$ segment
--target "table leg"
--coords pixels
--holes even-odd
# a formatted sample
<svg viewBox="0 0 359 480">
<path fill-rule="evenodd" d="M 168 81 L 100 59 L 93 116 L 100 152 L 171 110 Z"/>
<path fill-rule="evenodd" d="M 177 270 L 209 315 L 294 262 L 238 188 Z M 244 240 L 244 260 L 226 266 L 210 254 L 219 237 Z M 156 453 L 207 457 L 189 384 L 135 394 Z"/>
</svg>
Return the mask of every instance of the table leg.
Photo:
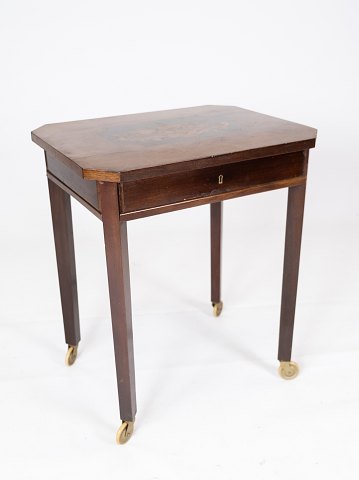
<svg viewBox="0 0 359 480">
<path fill-rule="evenodd" d="M 223 303 L 221 300 L 221 248 L 222 226 L 222 202 L 210 203 L 210 218 L 211 240 L 211 299 L 214 315 L 219 316 L 223 307 Z"/>
<path fill-rule="evenodd" d="M 116 183 L 99 183 L 105 244 L 110 300 L 112 323 L 114 345 L 118 390 L 120 409 L 120 415 L 123 423 L 117 434 L 117 443 L 125 443 L 132 434 L 136 411 L 135 375 L 131 309 L 130 283 L 127 232 L 127 223 L 120 221 L 118 186 Z"/>
<path fill-rule="evenodd" d="M 62 189 L 49 179 L 48 182 L 51 208 L 56 254 L 62 309 L 65 335 L 65 339 L 68 346 L 68 351 L 66 357 L 66 363 L 71 366 L 76 359 L 78 342 L 80 342 L 80 331 L 77 287 L 75 257 L 70 196 Z"/>
<path fill-rule="evenodd" d="M 282 377 L 287 379 L 295 377 L 298 372 L 298 368 L 295 362 L 291 362 L 291 358 L 293 334 L 296 302 L 300 255 L 302 230 L 306 187 L 304 184 L 288 188 L 288 202 L 284 261 L 282 293 L 279 341 L 278 359 L 281 363 L 280 372 Z"/>
</svg>

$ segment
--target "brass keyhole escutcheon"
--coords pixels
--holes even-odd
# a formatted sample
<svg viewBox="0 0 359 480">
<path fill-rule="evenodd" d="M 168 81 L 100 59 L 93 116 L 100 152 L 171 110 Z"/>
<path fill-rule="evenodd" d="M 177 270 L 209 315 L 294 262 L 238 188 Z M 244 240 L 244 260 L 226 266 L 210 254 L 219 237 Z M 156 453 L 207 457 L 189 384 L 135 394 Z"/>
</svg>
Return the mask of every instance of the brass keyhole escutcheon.
<svg viewBox="0 0 359 480">
<path fill-rule="evenodd" d="M 222 174 L 220 176 L 219 174 L 218 180 L 218 184 L 223 184 L 223 178 L 224 178 Z"/>
</svg>

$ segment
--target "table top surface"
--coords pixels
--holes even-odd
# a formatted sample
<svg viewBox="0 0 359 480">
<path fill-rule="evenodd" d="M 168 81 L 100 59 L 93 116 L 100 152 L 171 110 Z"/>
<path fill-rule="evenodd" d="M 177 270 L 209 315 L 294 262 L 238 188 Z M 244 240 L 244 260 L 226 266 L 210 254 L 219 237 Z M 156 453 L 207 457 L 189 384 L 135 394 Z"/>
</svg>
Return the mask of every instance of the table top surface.
<svg viewBox="0 0 359 480">
<path fill-rule="evenodd" d="M 306 126 L 232 106 L 203 106 L 179 109 L 43 125 L 31 133 L 33 141 L 68 165 L 81 176 L 90 180 L 111 181 L 132 180 L 210 166 L 304 150 L 315 146 L 316 130 Z"/>
</svg>

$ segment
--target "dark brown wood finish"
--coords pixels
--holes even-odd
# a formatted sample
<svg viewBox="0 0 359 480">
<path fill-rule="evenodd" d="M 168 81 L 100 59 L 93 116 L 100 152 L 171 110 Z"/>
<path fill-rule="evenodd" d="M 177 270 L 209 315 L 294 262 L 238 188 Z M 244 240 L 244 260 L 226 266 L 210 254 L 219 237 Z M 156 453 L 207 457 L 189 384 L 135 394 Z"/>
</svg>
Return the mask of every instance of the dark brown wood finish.
<svg viewBox="0 0 359 480">
<path fill-rule="evenodd" d="M 210 219 L 211 241 L 211 300 L 213 304 L 221 302 L 221 255 L 222 221 L 222 215 L 223 209 L 222 202 L 218 202 L 210 204 Z"/>
<path fill-rule="evenodd" d="M 122 420 L 133 423 L 136 413 L 135 376 L 127 231 L 127 221 L 144 217 L 210 203 L 211 259 L 211 299 L 218 316 L 221 308 L 221 262 L 222 202 L 228 199 L 288 187 L 288 202 L 278 356 L 280 362 L 289 362 L 291 358 L 307 171 L 308 149 L 315 146 L 316 129 L 235 107 L 206 106 L 192 108 L 46 125 L 32 132 L 32 139 L 46 150 L 51 207 L 66 341 L 69 345 L 78 345 L 80 334 L 70 196 L 77 199 L 103 222 L 120 411 Z M 294 378 L 296 370 L 291 363 L 289 374 L 286 365 L 280 365 L 283 378 Z M 133 424 L 123 425 L 132 431 Z"/>
<path fill-rule="evenodd" d="M 232 106 L 203 106 L 189 108 L 63 123 L 46 125 L 32 132 L 32 140 L 72 169 L 74 173 L 90 180 L 117 182 L 135 180 L 238 162 L 252 159 L 301 151 L 315 146 L 316 130 L 306 126 Z"/>
<path fill-rule="evenodd" d="M 72 190 L 63 183 L 56 177 L 54 176 L 49 172 L 47 172 L 47 176 L 49 180 L 50 180 L 57 185 L 67 193 L 71 196 L 77 200 L 99 219 L 102 220 L 102 216 L 100 212 L 94 208 L 88 203 L 79 195 L 73 190 Z"/>
<path fill-rule="evenodd" d="M 134 421 L 136 413 L 135 377 L 131 305 L 129 265 L 127 237 L 127 223 L 120 221 L 118 197 L 118 186 L 114 183 L 99 183 L 99 191 L 101 200 L 108 279 L 115 355 L 118 389 L 121 419 L 127 421 Z"/>
<path fill-rule="evenodd" d="M 97 193 L 96 182 L 94 181 L 88 181 L 83 179 L 78 176 L 73 174 L 73 170 L 68 166 L 60 161 L 53 155 L 50 153 L 46 153 L 46 158 L 47 170 L 51 175 L 59 180 L 67 187 L 85 202 L 98 211 L 99 211 L 99 205 Z"/>
<path fill-rule="evenodd" d="M 282 188 L 299 185 L 305 183 L 306 177 L 303 176 L 293 178 L 261 185 L 252 186 L 238 190 L 222 193 L 207 197 L 202 197 L 152 208 L 149 208 L 132 212 L 120 214 L 121 220 L 126 221 L 132 220 L 155 215 L 203 205 L 213 202 L 217 202 L 253 194 L 261 193 Z"/>
<path fill-rule="evenodd" d="M 188 172 L 161 176 L 156 178 L 145 179 L 121 184 L 121 214 L 186 201 L 192 199 L 209 197 L 213 200 L 214 196 L 275 182 L 290 181 L 294 178 L 303 177 L 304 165 L 304 158 L 301 152 L 292 154 L 282 155 L 208 168 L 192 170 Z"/>
<path fill-rule="evenodd" d="M 306 184 L 289 188 L 288 191 L 288 198 L 286 232 L 284 261 L 282 291 L 279 343 L 278 358 L 281 361 L 290 361 L 291 357 L 294 323 L 297 293 L 302 231 Z"/>
<path fill-rule="evenodd" d="M 53 227 L 56 255 L 63 317 L 65 336 L 65 340 L 68 345 L 77 346 L 81 339 L 80 334 L 79 314 L 74 246 L 71 207 L 71 200 L 69 195 L 51 180 L 48 180 L 48 181 Z"/>
</svg>

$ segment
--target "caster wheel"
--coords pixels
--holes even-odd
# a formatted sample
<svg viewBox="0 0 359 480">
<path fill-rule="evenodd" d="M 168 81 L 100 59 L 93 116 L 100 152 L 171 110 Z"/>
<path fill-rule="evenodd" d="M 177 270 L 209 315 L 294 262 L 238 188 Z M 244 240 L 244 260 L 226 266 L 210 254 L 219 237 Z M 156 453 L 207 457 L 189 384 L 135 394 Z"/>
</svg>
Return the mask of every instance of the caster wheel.
<svg viewBox="0 0 359 480">
<path fill-rule="evenodd" d="M 128 421 L 123 421 L 120 427 L 117 432 L 116 437 L 116 443 L 119 444 L 125 444 L 131 437 L 133 433 L 134 429 L 134 422 Z"/>
<path fill-rule="evenodd" d="M 290 380 L 296 378 L 299 373 L 299 368 L 297 363 L 292 361 L 280 361 L 279 373 L 282 378 L 286 380 Z"/>
<path fill-rule="evenodd" d="M 73 365 L 77 357 L 77 355 L 78 347 L 76 346 L 69 345 L 68 348 L 65 358 L 65 363 L 68 367 L 69 366 Z"/>
<path fill-rule="evenodd" d="M 220 302 L 214 303 L 212 303 L 213 309 L 213 315 L 216 317 L 220 316 L 221 313 L 223 308 L 223 303 L 221 300 Z"/>
</svg>

